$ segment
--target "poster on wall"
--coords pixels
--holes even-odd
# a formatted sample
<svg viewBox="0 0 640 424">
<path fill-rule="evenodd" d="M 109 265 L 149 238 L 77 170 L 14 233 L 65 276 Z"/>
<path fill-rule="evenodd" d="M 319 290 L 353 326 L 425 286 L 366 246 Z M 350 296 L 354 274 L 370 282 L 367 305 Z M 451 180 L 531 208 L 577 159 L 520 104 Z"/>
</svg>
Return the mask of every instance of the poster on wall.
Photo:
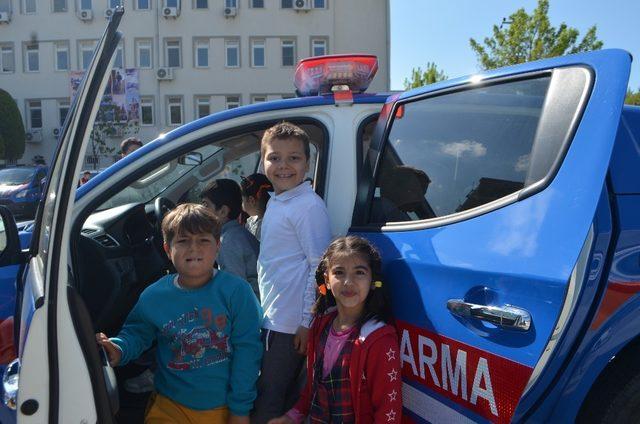
<svg viewBox="0 0 640 424">
<path fill-rule="evenodd" d="M 137 125 L 139 120 L 140 110 L 139 77 L 139 73 L 138 69 L 132 69 L 114 68 L 111 72 L 101 103 L 101 107 L 96 118 L 96 122 L 114 122 L 131 125 Z M 84 71 L 71 71 L 70 76 L 71 99 L 74 98 L 84 75 Z"/>
</svg>

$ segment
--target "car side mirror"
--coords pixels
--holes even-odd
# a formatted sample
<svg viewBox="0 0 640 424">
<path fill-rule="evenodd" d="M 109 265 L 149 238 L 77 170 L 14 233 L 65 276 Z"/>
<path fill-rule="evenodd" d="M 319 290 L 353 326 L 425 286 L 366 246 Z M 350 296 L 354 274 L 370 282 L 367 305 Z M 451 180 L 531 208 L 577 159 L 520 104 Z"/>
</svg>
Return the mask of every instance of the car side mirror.
<svg viewBox="0 0 640 424">
<path fill-rule="evenodd" d="M 0 267 L 22 263 L 22 255 L 20 242 L 16 223 L 14 218 L 9 209 L 0 205 Z"/>
<path fill-rule="evenodd" d="M 178 159 L 178 163 L 182 165 L 196 166 L 200 165 L 203 161 L 203 157 L 202 153 L 198 152 L 191 152 L 179 157 Z"/>
</svg>

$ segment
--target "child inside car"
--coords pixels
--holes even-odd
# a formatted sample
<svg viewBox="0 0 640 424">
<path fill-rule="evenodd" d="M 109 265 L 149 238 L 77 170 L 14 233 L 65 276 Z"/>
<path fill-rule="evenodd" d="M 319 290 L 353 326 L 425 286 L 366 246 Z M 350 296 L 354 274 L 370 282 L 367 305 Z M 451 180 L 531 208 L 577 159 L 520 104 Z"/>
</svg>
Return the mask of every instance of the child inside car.
<svg viewBox="0 0 640 424">
<path fill-rule="evenodd" d="M 211 211 L 202 205 L 183 204 L 167 214 L 162 222 L 165 250 L 177 270 L 177 274 L 167 275 L 144 290 L 117 337 L 109 339 L 102 332 L 96 335 L 97 341 L 106 350 L 111 366 L 124 365 L 136 358 L 157 340 L 156 358 L 159 365 L 155 378 L 155 390 L 146 413 L 145 422 L 155 424 L 171 422 L 214 423 L 249 423 L 249 415 L 256 393 L 255 383 L 258 375 L 262 353 L 260 338 L 260 308 L 248 284 L 237 277 L 213 267 L 218 251 L 220 232 L 220 224 Z"/>
<path fill-rule="evenodd" d="M 243 178 L 241 182 L 242 200 L 242 208 L 249 216 L 245 226 L 260 242 L 262 220 L 267 207 L 267 203 L 270 197 L 269 193 L 273 191 L 273 186 L 269 180 L 264 174 L 259 173 L 255 173 Z"/>
</svg>

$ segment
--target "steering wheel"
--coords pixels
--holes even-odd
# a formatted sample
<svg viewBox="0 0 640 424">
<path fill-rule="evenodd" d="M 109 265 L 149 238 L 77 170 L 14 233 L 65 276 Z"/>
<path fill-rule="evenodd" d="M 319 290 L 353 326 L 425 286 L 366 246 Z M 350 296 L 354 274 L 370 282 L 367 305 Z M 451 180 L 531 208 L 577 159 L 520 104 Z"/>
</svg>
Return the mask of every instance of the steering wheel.
<svg viewBox="0 0 640 424">
<path fill-rule="evenodd" d="M 175 203 L 168 199 L 164 197 L 159 197 L 155 199 L 153 213 L 155 218 L 154 231 L 154 243 L 162 256 L 162 257 L 166 259 L 167 263 L 170 263 L 169 259 L 164 251 L 163 245 L 162 222 L 165 215 L 169 212 L 175 208 Z"/>
</svg>

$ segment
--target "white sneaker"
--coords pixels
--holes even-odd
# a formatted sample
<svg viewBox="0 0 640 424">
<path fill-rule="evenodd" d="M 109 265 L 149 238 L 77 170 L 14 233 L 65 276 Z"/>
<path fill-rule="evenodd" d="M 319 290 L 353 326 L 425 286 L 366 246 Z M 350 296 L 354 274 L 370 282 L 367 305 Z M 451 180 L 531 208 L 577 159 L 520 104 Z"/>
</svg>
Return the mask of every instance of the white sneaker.
<svg viewBox="0 0 640 424">
<path fill-rule="evenodd" d="M 154 373 L 150 369 L 144 370 L 144 372 L 137 376 L 129 379 L 124 382 L 124 387 L 126 391 L 133 393 L 142 393 L 149 392 L 154 390 Z"/>
</svg>

